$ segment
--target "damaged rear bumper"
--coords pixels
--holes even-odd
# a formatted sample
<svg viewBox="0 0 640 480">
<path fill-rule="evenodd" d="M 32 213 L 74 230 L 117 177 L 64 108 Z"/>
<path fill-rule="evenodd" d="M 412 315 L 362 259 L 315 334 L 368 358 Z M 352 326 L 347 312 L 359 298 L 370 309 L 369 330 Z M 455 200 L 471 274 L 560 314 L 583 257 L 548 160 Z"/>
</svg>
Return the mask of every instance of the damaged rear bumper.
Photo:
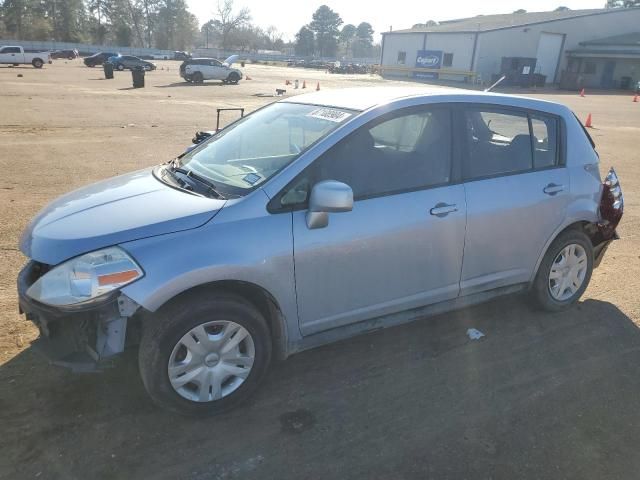
<svg viewBox="0 0 640 480">
<path fill-rule="evenodd" d="M 64 307 L 52 307 L 33 300 L 25 294 L 37 275 L 33 273 L 38 270 L 39 263 L 31 261 L 23 268 L 18 277 L 19 312 L 38 327 L 41 336 L 31 344 L 36 351 L 40 353 L 53 365 L 68 368 L 75 372 L 93 372 L 112 365 L 114 357 L 124 350 L 128 320 L 139 309 L 138 305 L 120 292 L 80 305 Z"/>
<path fill-rule="evenodd" d="M 613 237 L 598 244 L 594 246 L 593 254 L 594 258 L 593 268 L 597 268 L 600 264 L 608 248 L 613 241 L 619 239 L 618 233 L 614 231 Z"/>
</svg>

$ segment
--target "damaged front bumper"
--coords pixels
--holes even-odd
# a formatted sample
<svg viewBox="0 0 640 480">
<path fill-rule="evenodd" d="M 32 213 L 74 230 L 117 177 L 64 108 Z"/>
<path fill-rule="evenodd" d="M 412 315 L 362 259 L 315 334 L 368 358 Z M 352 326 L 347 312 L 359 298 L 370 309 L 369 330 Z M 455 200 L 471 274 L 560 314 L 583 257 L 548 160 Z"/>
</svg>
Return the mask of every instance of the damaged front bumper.
<svg viewBox="0 0 640 480">
<path fill-rule="evenodd" d="M 38 327 L 41 336 L 31 344 L 35 350 L 44 355 L 50 364 L 68 368 L 75 372 L 93 372 L 113 364 L 113 358 L 124 350 L 126 338 L 128 320 L 141 308 L 122 293 L 116 291 L 111 294 L 80 305 L 61 307 L 52 307 L 36 301 L 26 295 L 27 290 L 43 272 L 44 265 L 31 260 L 22 270 L 18 277 L 19 311 Z"/>
</svg>

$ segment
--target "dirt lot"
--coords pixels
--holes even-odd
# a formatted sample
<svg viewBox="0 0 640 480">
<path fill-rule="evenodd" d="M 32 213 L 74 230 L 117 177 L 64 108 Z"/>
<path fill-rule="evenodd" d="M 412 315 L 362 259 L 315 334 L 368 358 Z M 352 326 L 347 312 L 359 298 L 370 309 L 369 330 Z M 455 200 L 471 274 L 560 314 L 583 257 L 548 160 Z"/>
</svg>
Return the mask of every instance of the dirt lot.
<svg viewBox="0 0 640 480">
<path fill-rule="evenodd" d="M 177 75 L 178 62 L 158 62 L 162 69 L 147 75 L 147 89 L 133 90 L 128 72 L 104 81 L 101 69 L 89 69 L 76 62 L 59 61 L 39 71 L 30 67 L 0 68 L 0 372 L 0 478 L 81 479 L 149 478 L 162 479 L 273 479 L 363 478 L 506 479 L 523 478 L 636 479 L 640 470 L 640 416 L 638 412 L 640 352 L 640 181 L 639 158 L 640 106 L 628 95 L 587 92 L 586 98 L 553 90 L 525 93 L 568 104 L 583 119 L 592 112 L 603 171 L 614 163 L 622 180 L 627 205 L 618 241 L 611 247 L 579 306 L 566 314 L 536 314 L 518 298 L 506 298 L 482 306 L 369 335 L 298 355 L 273 369 L 254 401 L 225 417 L 202 420 L 185 419 L 161 412 L 148 401 L 133 361 L 100 375 L 75 376 L 46 365 L 28 348 L 37 331 L 18 315 L 14 281 L 24 259 L 16 247 L 21 230 L 37 211 L 56 196 L 86 183 L 168 160 L 186 148 L 195 130 L 214 128 L 216 107 L 246 107 L 249 111 L 274 99 L 254 96 L 284 88 L 285 79 L 306 79 L 309 86 L 326 88 L 389 83 L 370 76 L 334 76 L 321 72 L 249 65 L 245 70 L 253 79 L 236 86 L 186 86 Z M 487 334 L 481 341 L 470 342 L 464 333 L 472 326 Z"/>
</svg>

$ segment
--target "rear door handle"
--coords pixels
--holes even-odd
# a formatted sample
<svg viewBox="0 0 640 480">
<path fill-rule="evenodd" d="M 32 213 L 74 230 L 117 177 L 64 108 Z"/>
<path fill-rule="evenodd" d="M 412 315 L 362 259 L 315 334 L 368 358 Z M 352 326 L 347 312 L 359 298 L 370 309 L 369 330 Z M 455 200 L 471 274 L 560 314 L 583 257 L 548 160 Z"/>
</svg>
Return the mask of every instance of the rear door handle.
<svg viewBox="0 0 640 480">
<path fill-rule="evenodd" d="M 457 206 L 454 204 L 448 204 L 440 202 L 430 209 L 430 214 L 439 217 L 446 217 L 449 213 L 457 212 Z"/>
<path fill-rule="evenodd" d="M 564 189 L 563 185 L 559 184 L 549 183 L 543 190 L 544 193 L 552 196 L 564 190 Z"/>
</svg>

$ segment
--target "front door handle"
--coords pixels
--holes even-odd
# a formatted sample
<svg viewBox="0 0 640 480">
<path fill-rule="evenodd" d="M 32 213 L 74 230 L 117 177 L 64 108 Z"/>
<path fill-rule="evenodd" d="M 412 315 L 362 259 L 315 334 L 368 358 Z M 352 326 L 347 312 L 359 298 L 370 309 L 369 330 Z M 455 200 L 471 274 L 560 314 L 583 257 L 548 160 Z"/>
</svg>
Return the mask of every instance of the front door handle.
<svg viewBox="0 0 640 480">
<path fill-rule="evenodd" d="M 544 193 L 552 196 L 564 190 L 564 188 L 562 184 L 549 183 L 543 190 Z"/>
<path fill-rule="evenodd" d="M 450 213 L 456 212 L 458 207 L 454 204 L 448 204 L 441 202 L 430 209 L 430 214 L 441 218 L 446 216 Z"/>
</svg>

